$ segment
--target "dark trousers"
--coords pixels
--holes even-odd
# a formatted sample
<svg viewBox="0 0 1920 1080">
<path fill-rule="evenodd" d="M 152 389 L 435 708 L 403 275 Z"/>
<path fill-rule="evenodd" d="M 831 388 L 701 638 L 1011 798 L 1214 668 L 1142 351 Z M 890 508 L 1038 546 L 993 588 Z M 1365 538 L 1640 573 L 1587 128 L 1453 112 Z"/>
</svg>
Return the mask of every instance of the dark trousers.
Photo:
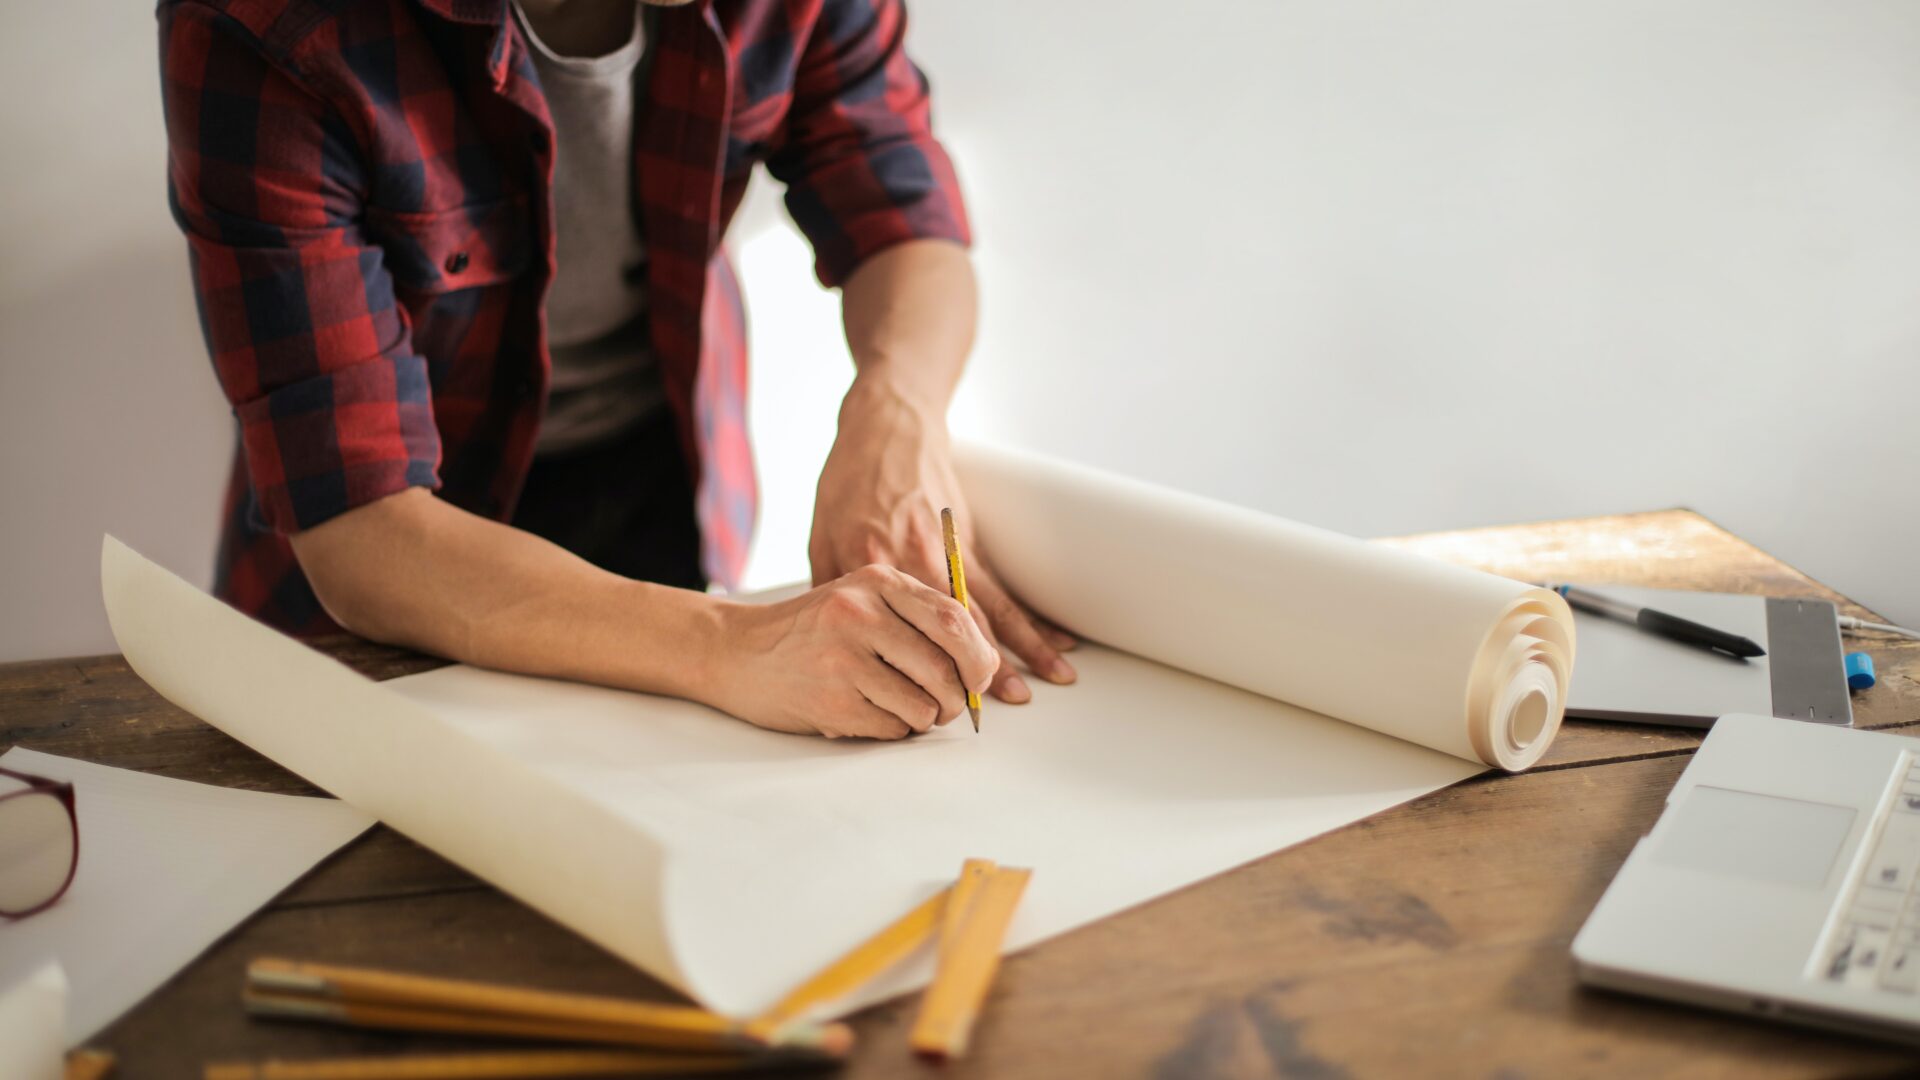
<svg viewBox="0 0 1920 1080">
<path fill-rule="evenodd" d="M 706 589 L 690 474 L 669 410 L 663 408 L 625 432 L 602 444 L 561 454 L 536 456 L 511 524 L 549 540 L 603 568 L 627 577 L 700 590 Z"/>
</svg>

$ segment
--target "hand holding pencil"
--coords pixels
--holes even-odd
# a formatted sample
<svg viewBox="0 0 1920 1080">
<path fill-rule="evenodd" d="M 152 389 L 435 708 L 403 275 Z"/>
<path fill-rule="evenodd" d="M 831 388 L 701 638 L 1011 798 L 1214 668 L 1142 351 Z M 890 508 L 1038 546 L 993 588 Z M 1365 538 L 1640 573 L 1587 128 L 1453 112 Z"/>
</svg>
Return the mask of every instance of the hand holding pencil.
<svg viewBox="0 0 1920 1080">
<path fill-rule="evenodd" d="M 993 509 L 971 506 L 954 464 L 951 442 L 944 430 L 917 428 L 922 421 L 939 416 L 892 408 L 899 403 L 877 384 L 870 394 L 850 393 L 848 403 L 881 404 L 890 422 L 881 425 L 874 414 L 843 408 L 838 438 L 819 479 L 808 551 L 814 585 L 821 586 L 874 563 L 898 569 L 940 591 L 947 592 L 947 567 L 938 523 L 941 507 L 952 508 L 958 542 L 965 554 L 970 614 L 1002 659 L 988 687 L 978 693 L 1011 705 L 1032 699 L 1031 679 L 1062 685 L 1074 682 L 1077 674 L 1067 655 L 1075 646 L 1075 639 L 1028 608 L 1016 590 L 1001 579 L 991 551 L 975 545 L 974 534 Z M 893 421 L 904 421 L 915 430 L 901 430 Z"/>
<path fill-rule="evenodd" d="M 899 740 L 960 716 L 969 690 L 987 686 L 999 659 L 983 631 L 947 594 L 893 567 L 868 565 L 790 599 L 772 604 L 728 603 L 720 608 L 726 621 L 718 636 L 723 643 L 703 670 L 703 691 L 690 696 L 756 725 L 782 732 Z"/>
</svg>

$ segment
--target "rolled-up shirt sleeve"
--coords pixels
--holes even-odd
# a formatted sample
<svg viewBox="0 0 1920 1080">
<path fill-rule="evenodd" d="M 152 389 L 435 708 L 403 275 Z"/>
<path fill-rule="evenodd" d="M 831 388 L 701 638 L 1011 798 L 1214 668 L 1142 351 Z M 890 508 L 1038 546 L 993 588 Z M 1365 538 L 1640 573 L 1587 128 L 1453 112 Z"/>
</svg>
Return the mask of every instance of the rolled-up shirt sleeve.
<svg viewBox="0 0 1920 1080">
<path fill-rule="evenodd" d="M 785 185 L 788 210 L 815 250 L 817 277 L 828 287 L 839 286 L 866 259 L 902 241 L 933 238 L 969 244 L 970 229 L 952 161 L 932 133 L 928 82 L 905 53 L 906 13 L 900 0 L 830 0 L 800 58 L 788 120 L 767 161 L 770 172 Z"/>
<path fill-rule="evenodd" d="M 265 55 L 248 32 L 225 16 L 189 2 L 161 7 L 160 33 L 164 104 L 169 145 L 168 185 L 173 214 L 188 240 L 193 285 L 213 369 L 238 421 L 245 463 L 266 525 L 282 534 L 302 531 L 358 506 L 414 486 L 437 488 L 440 452 L 425 359 L 415 353 L 381 250 L 360 233 L 366 170 L 357 142 L 336 109 Z"/>
</svg>

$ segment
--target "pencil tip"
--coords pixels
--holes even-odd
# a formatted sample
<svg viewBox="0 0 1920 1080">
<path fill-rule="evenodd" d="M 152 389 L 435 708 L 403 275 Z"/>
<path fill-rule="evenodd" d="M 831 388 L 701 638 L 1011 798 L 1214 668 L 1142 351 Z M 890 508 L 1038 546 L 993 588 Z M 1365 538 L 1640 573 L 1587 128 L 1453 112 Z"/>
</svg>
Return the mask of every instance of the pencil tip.
<svg viewBox="0 0 1920 1080">
<path fill-rule="evenodd" d="M 969 709 L 972 725 L 975 732 L 979 733 L 981 729 L 981 711 L 978 706 L 974 706 Z"/>
</svg>

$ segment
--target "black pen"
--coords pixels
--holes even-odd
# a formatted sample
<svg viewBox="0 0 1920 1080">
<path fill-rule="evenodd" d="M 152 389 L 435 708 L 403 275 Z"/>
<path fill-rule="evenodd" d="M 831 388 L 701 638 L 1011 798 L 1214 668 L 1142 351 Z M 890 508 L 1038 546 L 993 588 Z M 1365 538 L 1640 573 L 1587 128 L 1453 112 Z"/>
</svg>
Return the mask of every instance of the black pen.
<svg viewBox="0 0 1920 1080">
<path fill-rule="evenodd" d="M 1719 630 L 1667 613 L 1622 602 L 1573 586 L 1561 584 L 1545 586 L 1562 595 L 1574 608 L 1637 625 L 1642 630 L 1690 645 L 1717 651 L 1742 659 L 1764 656 L 1766 651 L 1751 639 Z"/>
</svg>

